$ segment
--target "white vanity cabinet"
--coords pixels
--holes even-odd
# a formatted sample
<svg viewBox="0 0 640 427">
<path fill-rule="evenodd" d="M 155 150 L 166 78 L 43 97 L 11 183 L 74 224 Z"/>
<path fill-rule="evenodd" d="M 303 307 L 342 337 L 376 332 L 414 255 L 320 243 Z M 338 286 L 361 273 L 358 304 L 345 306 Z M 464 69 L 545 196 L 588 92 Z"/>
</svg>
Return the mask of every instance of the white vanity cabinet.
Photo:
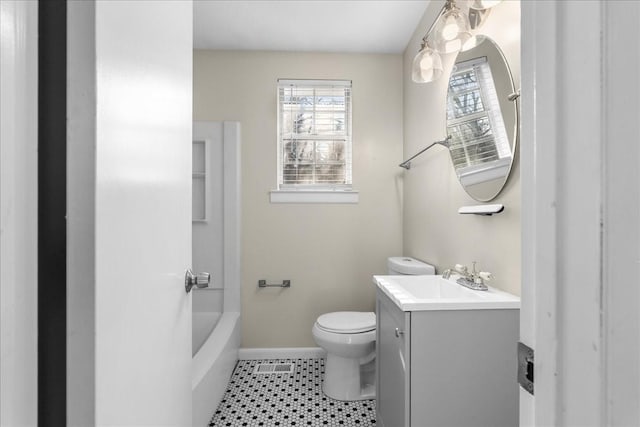
<svg viewBox="0 0 640 427">
<path fill-rule="evenodd" d="M 403 309 L 378 286 L 377 293 L 377 347 L 376 352 L 377 384 L 377 425 L 383 427 L 512 427 L 518 425 L 517 347 L 519 324 L 519 308 L 501 309 L 441 309 L 445 306 L 418 310 Z"/>
</svg>

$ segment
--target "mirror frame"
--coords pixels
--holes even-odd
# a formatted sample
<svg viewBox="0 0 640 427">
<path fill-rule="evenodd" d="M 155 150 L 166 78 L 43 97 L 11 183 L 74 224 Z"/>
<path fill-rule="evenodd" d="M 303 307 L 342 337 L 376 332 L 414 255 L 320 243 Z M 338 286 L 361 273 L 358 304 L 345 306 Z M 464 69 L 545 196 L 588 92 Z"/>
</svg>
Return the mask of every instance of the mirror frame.
<svg viewBox="0 0 640 427">
<path fill-rule="evenodd" d="M 508 77 L 508 84 L 513 92 L 505 94 L 508 101 L 510 96 L 515 96 L 515 99 L 511 100 L 515 113 L 512 138 L 509 138 L 509 144 L 511 148 L 511 160 L 505 178 L 492 195 L 487 197 L 482 197 L 472 194 L 462 183 L 456 170 L 451 157 L 451 152 L 448 145 L 449 157 L 451 162 L 459 184 L 470 197 L 479 202 L 488 202 L 493 200 L 499 196 L 509 181 L 516 157 L 518 152 L 519 140 L 520 107 L 519 102 L 519 92 L 516 90 L 512 72 L 506 57 L 497 42 L 487 35 L 477 33 L 476 37 L 483 37 L 484 39 L 481 44 L 487 42 L 492 44 L 502 60 L 506 69 L 506 73 Z M 467 51 L 463 52 L 461 51 L 457 53 L 447 80 L 447 89 L 445 97 L 445 135 L 449 136 L 448 127 L 448 116 L 447 112 L 449 92 L 449 83 L 460 55 L 469 52 Z M 505 130 L 507 130 L 507 136 L 510 137 L 509 132 L 505 125 Z M 472 59 L 470 58 L 464 60 L 467 61 Z"/>
</svg>

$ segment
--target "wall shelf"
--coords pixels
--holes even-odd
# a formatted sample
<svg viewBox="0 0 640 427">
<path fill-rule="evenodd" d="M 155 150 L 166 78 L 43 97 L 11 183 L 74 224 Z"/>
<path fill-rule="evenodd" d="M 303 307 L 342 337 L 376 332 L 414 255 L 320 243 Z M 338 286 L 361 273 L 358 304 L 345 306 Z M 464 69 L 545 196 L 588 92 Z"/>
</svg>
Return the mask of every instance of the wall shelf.
<svg viewBox="0 0 640 427">
<path fill-rule="evenodd" d="M 470 214 L 486 216 L 490 216 L 494 214 L 500 213 L 504 211 L 504 205 L 500 204 L 488 204 L 486 205 L 465 206 L 459 207 L 458 214 Z"/>
</svg>

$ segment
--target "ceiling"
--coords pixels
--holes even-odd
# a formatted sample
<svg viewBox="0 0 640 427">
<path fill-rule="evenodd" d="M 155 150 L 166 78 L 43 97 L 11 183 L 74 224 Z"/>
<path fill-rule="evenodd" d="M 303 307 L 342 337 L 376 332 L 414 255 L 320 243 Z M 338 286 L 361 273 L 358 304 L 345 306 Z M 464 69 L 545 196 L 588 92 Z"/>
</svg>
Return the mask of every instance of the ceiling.
<svg viewBox="0 0 640 427">
<path fill-rule="evenodd" d="M 255 0 L 195 0 L 194 5 L 194 45 L 195 49 L 295 51 L 369 53 L 403 53 L 428 4 L 429 0 L 388 0 L 283 0 L 279 1 Z"/>
</svg>

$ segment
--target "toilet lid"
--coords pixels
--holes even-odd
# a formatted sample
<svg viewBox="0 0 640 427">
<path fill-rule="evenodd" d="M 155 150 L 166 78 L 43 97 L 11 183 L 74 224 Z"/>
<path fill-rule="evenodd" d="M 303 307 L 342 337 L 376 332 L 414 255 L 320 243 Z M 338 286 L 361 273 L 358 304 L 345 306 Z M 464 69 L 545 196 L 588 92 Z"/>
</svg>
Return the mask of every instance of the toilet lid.
<svg viewBox="0 0 640 427">
<path fill-rule="evenodd" d="M 376 324 L 376 320 L 375 313 L 371 312 L 333 312 L 319 316 L 317 320 L 318 326 L 325 331 L 337 333 L 361 333 L 375 330 Z"/>
</svg>

